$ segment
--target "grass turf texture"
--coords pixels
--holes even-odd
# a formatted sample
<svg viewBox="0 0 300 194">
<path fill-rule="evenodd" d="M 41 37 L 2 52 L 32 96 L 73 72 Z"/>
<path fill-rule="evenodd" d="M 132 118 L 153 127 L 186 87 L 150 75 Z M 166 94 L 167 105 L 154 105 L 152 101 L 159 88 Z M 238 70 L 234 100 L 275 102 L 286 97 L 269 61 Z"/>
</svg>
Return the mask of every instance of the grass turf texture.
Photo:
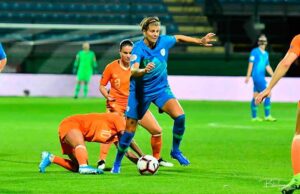
<svg viewBox="0 0 300 194">
<path fill-rule="evenodd" d="M 153 176 L 140 176 L 135 166 L 126 157 L 123 161 L 120 175 L 114 175 L 107 172 L 103 175 L 80 175 L 76 173 L 72 173 L 54 164 L 48 167 L 45 174 L 38 173 L 38 166 L 40 159 L 40 154 L 44 149 L 61 157 L 60 145 L 58 140 L 57 127 L 63 118 L 72 114 L 94 112 L 104 112 L 106 102 L 102 99 L 36 98 L 0 98 L 0 193 L 153 193 L 272 193 L 279 193 L 281 187 L 289 181 L 292 176 L 290 157 L 290 144 L 293 136 L 295 123 L 296 103 L 273 103 L 272 108 L 274 117 L 278 118 L 278 122 L 250 122 L 250 103 L 233 102 L 180 101 L 185 111 L 187 120 L 185 133 L 181 149 L 191 162 L 191 167 L 182 167 L 175 161 L 170 159 L 169 153 L 171 146 L 173 121 L 165 114 L 159 115 L 155 107 L 150 108 L 157 118 L 163 129 L 163 142 L 162 155 L 166 160 L 174 162 L 175 166 L 171 168 L 160 168 L 157 174 Z M 139 128 L 136 133 L 136 141 L 146 154 L 151 154 L 150 143 L 150 136 L 144 129 Z M 87 143 L 90 165 L 96 166 L 99 150 L 99 143 Z M 115 156 L 116 149 L 112 146 L 107 161 L 107 166 L 111 166 Z M 260 109 L 260 116 L 263 108 L 261 104 Z"/>
</svg>

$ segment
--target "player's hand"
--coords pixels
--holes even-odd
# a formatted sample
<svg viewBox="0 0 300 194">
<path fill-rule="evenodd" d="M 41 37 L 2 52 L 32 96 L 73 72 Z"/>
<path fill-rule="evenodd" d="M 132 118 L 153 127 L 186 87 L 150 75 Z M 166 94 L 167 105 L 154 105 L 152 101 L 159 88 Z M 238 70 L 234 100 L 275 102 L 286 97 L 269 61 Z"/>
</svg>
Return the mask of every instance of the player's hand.
<svg viewBox="0 0 300 194">
<path fill-rule="evenodd" d="M 115 101 L 115 98 L 112 97 L 108 95 L 106 99 L 108 99 L 106 100 L 112 102 Z"/>
<path fill-rule="evenodd" d="M 152 62 L 151 62 L 147 64 L 144 70 L 146 72 L 144 73 L 149 73 L 151 70 L 155 68 L 155 64 Z"/>
<path fill-rule="evenodd" d="M 261 103 L 264 99 L 265 98 L 268 96 L 269 96 L 270 92 L 271 92 L 270 89 L 266 88 L 265 90 L 258 94 L 258 95 L 255 99 L 255 103 L 256 105 Z"/>
<path fill-rule="evenodd" d="M 245 82 L 247 85 L 249 81 L 249 77 L 246 77 Z"/>
<path fill-rule="evenodd" d="M 215 39 L 214 38 L 215 34 L 213 33 L 209 33 L 207 34 L 202 38 L 201 39 L 201 44 L 204 46 L 212 46 L 214 45 L 209 42 L 214 42 L 217 40 Z"/>
</svg>

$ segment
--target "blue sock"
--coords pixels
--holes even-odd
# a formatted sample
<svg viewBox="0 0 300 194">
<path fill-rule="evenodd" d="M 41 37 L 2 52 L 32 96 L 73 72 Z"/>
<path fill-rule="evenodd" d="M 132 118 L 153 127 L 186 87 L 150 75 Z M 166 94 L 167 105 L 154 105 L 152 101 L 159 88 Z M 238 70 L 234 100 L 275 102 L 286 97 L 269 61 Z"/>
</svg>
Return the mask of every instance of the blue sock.
<svg viewBox="0 0 300 194">
<path fill-rule="evenodd" d="M 270 115 L 271 103 L 270 97 L 266 97 L 264 103 L 264 104 L 265 117 L 268 117 Z"/>
<path fill-rule="evenodd" d="M 135 133 L 125 131 L 123 135 L 121 137 L 119 141 L 117 154 L 116 157 L 114 164 L 119 165 L 121 164 L 121 161 L 131 142 L 133 138 Z"/>
<path fill-rule="evenodd" d="M 173 146 L 172 150 L 175 151 L 179 151 L 180 142 L 181 142 L 185 129 L 185 116 L 184 114 L 174 119 L 173 134 Z"/>
<path fill-rule="evenodd" d="M 256 118 L 257 116 L 257 110 L 258 108 L 255 103 L 255 99 L 253 98 L 251 102 L 251 110 L 252 118 Z"/>
</svg>

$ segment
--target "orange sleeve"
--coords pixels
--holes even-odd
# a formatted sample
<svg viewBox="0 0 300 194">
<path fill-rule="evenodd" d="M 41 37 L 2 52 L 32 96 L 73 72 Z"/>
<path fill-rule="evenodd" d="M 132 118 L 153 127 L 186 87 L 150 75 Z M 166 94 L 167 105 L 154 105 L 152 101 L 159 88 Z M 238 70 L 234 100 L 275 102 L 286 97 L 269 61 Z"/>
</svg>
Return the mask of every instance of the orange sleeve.
<svg viewBox="0 0 300 194">
<path fill-rule="evenodd" d="M 299 35 L 295 36 L 291 42 L 290 47 L 288 51 L 288 52 L 292 52 L 294 53 L 298 55 L 296 56 L 300 56 L 300 33 Z"/>
<path fill-rule="evenodd" d="M 101 80 L 100 81 L 100 85 L 106 86 L 110 80 L 111 78 L 111 72 L 110 63 L 109 66 L 108 64 L 102 74 Z"/>
</svg>

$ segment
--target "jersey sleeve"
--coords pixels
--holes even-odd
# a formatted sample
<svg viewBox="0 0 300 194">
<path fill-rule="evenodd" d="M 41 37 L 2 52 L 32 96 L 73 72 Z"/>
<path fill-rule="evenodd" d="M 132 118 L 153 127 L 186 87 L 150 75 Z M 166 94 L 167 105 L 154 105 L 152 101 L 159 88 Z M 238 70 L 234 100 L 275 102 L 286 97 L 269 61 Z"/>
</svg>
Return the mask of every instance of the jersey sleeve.
<svg viewBox="0 0 300 194">
<path fill-rule="evenodd" d="M 171 35 L 162 35 L 163 40 L 165 45 L 168 49 L 173 47 L 175 45 L 176 41 L 176 40 L 175 36 Z"/>
<path fill-rule="evenodd" d="M 100 81 L 100 85 L 106 86 L 109 81 L 111 78 L 111 70 L 110 65 L 107 65 L 102 74 L 101 80 Z"/>
<path fill-rule="evenodd" d="M 3 48 L 1 42 L 0 45 L 0 60 L 5 59 L 6 58 L 6 54 Z"/>
<path fill-rule="evenodd" d="M 254 50 L 252 50 L 249 57 L 249 64 L 251 62 L 252 64 L 255 60 L 255 56 L 256 58 Z"/>
<path fill-rule="evenodd" d="M 292 52 L 296 54 L 298 56 L 300 56 L 300 34 L 296 36 L 295 36 L 291 42 L 290 47 L 288 51 L 288 52 Z"/>
<path fill-rule="evenodd" d="M 142 55 L 143 57 L 141 46 L 140 48 L 137 44 L 137 46 L 133 48 L 132 53 L 130 60 L 130 66 L 131 66 L 135 63 L 139 63 L 139 65 L 142 59 Z"/>
</svg>

